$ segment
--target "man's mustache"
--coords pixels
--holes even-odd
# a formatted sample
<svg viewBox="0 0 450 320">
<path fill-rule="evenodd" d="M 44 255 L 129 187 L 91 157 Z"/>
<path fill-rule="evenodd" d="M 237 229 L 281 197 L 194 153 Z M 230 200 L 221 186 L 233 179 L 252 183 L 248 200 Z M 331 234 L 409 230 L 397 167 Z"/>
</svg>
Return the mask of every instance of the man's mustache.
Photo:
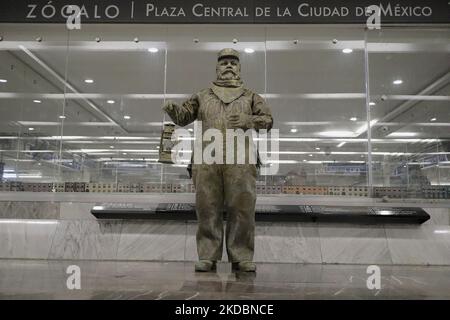
<svg viewBox="0 0 450 320">
<path fill-rule="evenodd" d="M 234 70 L 230 69 L 227 69 L 221 72 L 221 74 L 224 74 L 230 72 L 235 75 L 237 74 Z"/>
</svg>

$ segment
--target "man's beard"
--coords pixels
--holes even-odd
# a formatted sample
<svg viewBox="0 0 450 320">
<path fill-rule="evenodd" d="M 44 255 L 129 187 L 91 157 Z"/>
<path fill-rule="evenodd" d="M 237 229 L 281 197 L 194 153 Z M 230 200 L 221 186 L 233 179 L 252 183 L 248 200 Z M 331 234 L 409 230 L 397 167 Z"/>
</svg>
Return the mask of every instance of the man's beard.
<svg viewBox="0 0 450 320">
<path fill-rule="evenodd" d="M 234 71 L 228 70 L 223 71 L 225 72 L 219 73 L 218 74 L 217 79 L 220 80 L 240 80 L 240 74 L 238 73 L 234 73 Z"/>
</svg>

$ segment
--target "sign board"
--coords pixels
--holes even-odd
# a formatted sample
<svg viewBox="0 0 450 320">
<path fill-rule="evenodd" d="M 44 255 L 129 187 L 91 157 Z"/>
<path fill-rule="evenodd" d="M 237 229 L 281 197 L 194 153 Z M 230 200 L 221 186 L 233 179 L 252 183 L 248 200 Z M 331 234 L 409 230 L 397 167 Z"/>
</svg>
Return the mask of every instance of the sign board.
<svg viewBox="0 0 450 320">
<path fill-rule="evenodd" d="M 65 23 L 69 17 L 68 10 L 68 5 L 77 5 L 80 9 L 81 23 L 178 23 L 197 24 L 208 23 L 213 24 L 330 24 L 365 24 L 367 20 L 373 13 L 367 13 L 365 8 L 374 5 L 379 7 L 381 23 L 450 23 L 450 5 L 448 0 L 435 0 L 431 1 L 415 0 L 311 0 L 307 1 L 297 0 L 195 0 L 136 0 L 132 1 L 116 0 L 60 0 L 56 1 L 38 0 L 1 0 L 0 5 L 0 23 Z"/>
</svg>

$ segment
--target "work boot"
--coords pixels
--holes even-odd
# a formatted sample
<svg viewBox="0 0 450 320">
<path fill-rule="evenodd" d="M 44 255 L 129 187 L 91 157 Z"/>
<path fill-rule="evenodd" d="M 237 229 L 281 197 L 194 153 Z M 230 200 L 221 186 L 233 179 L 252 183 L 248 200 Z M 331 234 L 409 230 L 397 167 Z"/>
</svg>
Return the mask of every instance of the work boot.
<svg viewBox="0 0 450 320">
<path fill-rule="evenodd" d="M 216 269 L 216 261 L 208 260 L 199 260 L 199 261 L 195 263 L 195 271 L 198 272 L 208 272 L 215 271 Z"/>
<path fill-rule="evenodd" d="M 240 261 L 242 262 L 238 262 L 232 263 L 232 271 L 247 272 L 256 272 L 256 264 L 251 261 Z"/>
</svg>

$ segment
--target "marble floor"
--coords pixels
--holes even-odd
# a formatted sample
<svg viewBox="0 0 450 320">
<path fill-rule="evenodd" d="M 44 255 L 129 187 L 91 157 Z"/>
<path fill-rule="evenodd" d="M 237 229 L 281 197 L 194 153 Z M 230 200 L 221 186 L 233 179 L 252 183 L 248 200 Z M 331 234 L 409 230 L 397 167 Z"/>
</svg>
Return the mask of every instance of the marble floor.
<svg viewBox="0 0 450 320">
<path fill-rule="evenodd" d="M 130 262 L 108 261 L 34 260 L 16 260 L 2 259 L 0 263 L 0 299 L 223 299 L 242 299 L 246 300 L 257 299 L 450 299 L 450 267 L 403 266 L 381 265 L 381 288 L 369 290 L 366 284 L 368 276 L 366 266 L 360 265 L 285 264 L 258 264 L 258 272 L 254 274 L 231 273 L 229 263 L 219 263 L 217 273 L 195 273 L 191 262 Z M 66 272 L 69 265 L 77 265 L 80 269 L 81 289 L 69 290 L 66 283 L 69 276 Z"/>
</svg>

